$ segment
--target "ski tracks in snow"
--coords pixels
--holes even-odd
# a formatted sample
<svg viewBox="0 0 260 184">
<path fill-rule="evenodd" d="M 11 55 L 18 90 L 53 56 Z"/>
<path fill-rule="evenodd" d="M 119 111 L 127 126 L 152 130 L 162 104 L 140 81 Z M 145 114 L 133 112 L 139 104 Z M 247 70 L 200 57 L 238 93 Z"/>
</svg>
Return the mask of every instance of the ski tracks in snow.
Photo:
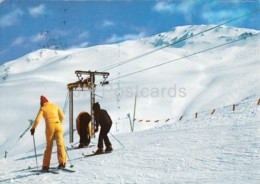
<svg viewBox="0 0 260 184">
<path fill-rule="evenodd" d="M 8 183 L 32 183 L 36 182 L 43 183 L 85 183 L 90 181 L 96 183 L 259 183 L 260 179 L 259 168 L 260 162 L 260 150 L 259 121 L 249 122 L 239 122 L 230 120 L 229 122 L 208 122 L 198 121 L 166 125 L 160 128 L 132 133 L 116 135 L 127 149 L 123 149 L 112 137 L 111 139 L 114 149 L 113 153 L 83 158 L 81 155 L 83 150 L 76 150 L 69 152 L 71 158 L 73 162 L 75 173 L 60 172 L 60 174 L 54 176 L 50 174 L 34 175 L 29 175 L 24 169 L 30 165 L 34 165 L 34 158 L 29 158 L 25 160 L 16 158 L 0 159 L 1 168 L 0 181 Z M 52 165 L 56 165 L 57 161 L 55 162 L 56 153 L 53 153 Z M 85 149 L 85 154 L 90 153 L 93 149 Z M 38 159 L 40 164 L 42 159 L 42 155 Z M 17 157 L 24 157 L 24 155 L 18 155 Z"/>
</svg>

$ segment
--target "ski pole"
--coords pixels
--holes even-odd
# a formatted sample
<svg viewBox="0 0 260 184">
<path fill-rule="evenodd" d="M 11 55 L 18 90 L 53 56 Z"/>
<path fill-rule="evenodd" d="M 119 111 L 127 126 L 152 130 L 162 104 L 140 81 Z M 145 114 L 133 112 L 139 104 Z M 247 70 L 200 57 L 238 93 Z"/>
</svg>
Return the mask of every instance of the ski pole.
<svg viewBox="0 0 260 184">
<path fill-rule="evenodd" d="M 37 156 L 35 142 L 35 138 L 33 133 L 33 137 L 34 149 L 36 161 L 37 171 L 38 169 L 38 165 Z"/>
<path fill-rule="evenodd" d="M 68 158 L 69 163 L 70 161 L 70 168 L 74 167 L 69 156 L 68 151 L 67 153 L 67 148 L 66 148 L 64 143 L 64 148 L 67 156 Z"/>
<path fill-rule="evenodd" d="M 114 138 L 115 139 L 122 145 L 124 149 L 125 149 L 124 145 L 114 136 L 111 132 L 109 132 Z"/>
</svg>

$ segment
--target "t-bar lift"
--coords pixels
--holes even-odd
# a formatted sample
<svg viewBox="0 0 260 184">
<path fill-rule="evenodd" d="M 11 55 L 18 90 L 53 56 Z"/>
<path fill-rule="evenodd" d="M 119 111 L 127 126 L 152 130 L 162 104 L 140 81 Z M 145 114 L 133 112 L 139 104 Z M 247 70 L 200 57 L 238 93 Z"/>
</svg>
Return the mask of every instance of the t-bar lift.
<svg viewBox="0 0 260 184">
<path fill-rule="evenodd" d="M 92 136 L 96 135 L 95 134 L 95 124 L 94 113 L 92 107 L 95 102 L 95 87 L 96 89 L 95 78 L 97 76 L 103 76 L 103 81 L 100 82 L 101 86 L 109 84 L 109 82 L 105 80 L 108 78 L 109 74 L 108 72 L 87 71 L 82 71 L 76 70 L 75 73 L 79 80 L 73 83 L 70 83 L 66 86 L 68 86 L 69 94 L 69 127 L 70 143 L 73 143 L 74 138 L 73 135 L 74 130 L 73 121 L 73 91 L 78 89 L 79 88 L 84 89 L 82 88 L 86 88 L 90 90 L 90 96 L 91 102 L 90 106 L 92 119 L 91 122 L 91 128 Z M 84 75 L 86 76 L 84 80 Z"/>
</svg>

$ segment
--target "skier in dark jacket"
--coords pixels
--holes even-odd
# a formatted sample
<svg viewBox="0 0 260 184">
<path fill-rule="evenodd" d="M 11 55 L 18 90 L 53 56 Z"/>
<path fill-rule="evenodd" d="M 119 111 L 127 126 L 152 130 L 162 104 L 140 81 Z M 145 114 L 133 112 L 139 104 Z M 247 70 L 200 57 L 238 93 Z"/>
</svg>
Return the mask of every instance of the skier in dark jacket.
<svg viewBox="0 0 260 184">
<path fill-rule="evenodd" d="M 105 146 L 106 146 L 105 152 L 109 152 L 113 150 L 112 147 L 111 143 L 107 135 L 108 134 L 110 130 L 112 125 L 112 121 L 109 115 L 106 110 L 100 109 L 100 106 L 98 102 L 93 105 L 93 107 L 94 115 L 96 123 L 95 124 L 95 132 L 98 132 L 99 126 L 99 124 L 101 128 L 98 141 L 98 149 L 96 152 L 96 154 L 99 154 L 103 152 L 103 141 L 105 142 Z"/>
</svg>

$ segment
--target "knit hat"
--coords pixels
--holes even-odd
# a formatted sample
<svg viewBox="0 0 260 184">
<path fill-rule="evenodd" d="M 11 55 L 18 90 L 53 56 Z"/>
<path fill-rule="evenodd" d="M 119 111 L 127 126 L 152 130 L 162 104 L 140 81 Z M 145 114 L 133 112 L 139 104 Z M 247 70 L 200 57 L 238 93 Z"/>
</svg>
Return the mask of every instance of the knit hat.
<svg viewBox="0 0 260 184">
<path fill-rule="evenodd" d="M 92 108 L 93 108 L 94 111 L 100 110 L 100 105 L 97 101 L 96 103 L 94 103 Z"/>
<path fill-rule="evenodd" d="M 48 100 L 45 96 L 41 96 L 40 98 L 40 102 L 41 106 L 45 103 L 49 101 Z"/>
</svg>

